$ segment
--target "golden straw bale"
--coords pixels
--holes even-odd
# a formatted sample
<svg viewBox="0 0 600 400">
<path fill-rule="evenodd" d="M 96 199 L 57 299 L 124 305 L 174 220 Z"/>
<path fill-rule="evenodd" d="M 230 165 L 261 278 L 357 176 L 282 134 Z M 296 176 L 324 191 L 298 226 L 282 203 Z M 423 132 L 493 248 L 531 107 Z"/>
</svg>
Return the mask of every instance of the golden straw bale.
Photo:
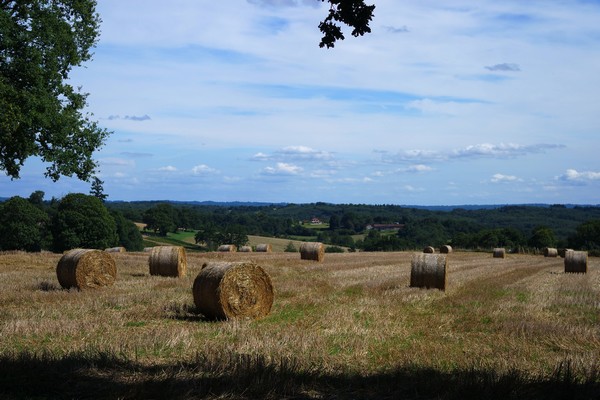
<svg viewBox="0 0 600 400">
<path fill-rule="evenodd" d="M 319 242 L 303 242 L 300 247 L 300 254 L 302 260 L 311 260 L 319 262 L 323 262 L 325 253 L 324 245 Z"/>
<path fill-rule="evenodd" d="M 564 262 L 564 273 L 587 273 L 587 269 L 588 253 L 585 251 L 578 251 L 570 250 L 566 252 Z"/>
<path fill-rule="evenodd" d="M 241 246 L 239 250 L 241 252 L 253 252 L 253 250 L 251 246 Z"/>
<path fill-rule="evenodd" d="M 440 247 L 440 253 L 445 254 L 453 253 L 452 252 L 453 250 L 451 246 L 449 245 L 444 245 Z"/>
<path fill-rule="evenodd" d="M 410 286 L 415 287 L 436 288 L 444 291 L 446 286 L 447 268 L 447 256 L 442 254 L 418 253 L 414 253 L 411 262 L 411 267 Z"/>
<path fill-rule="evenodd" d="M 432 254 L 436 251 L 435 250 L 434 247 L 430 246 L 428 246 L 423 249 L 423 253 Z"/>
<path fill-rule="evenodd" d="M 272 245 L 270 244 L 257 244 L 256 247 L 256 252 L 272 252 Z"/>
<path fill-rule="evenodd" d="M 115 261 L 110 255 L 103 251 L 90 249 L 75 249 L 68 252 L 62 256 L 57 265 L 56 271 L 58 280 L 61 286 L 66 289 L 74 287 L 80 289 L 94 288 L 112 285 L 116 278 L 117 271 Z"/>
<path fill-rule="evenodd" d="M 252 262 L 213 262 L 204 264 L 193 285 L 193 296 L 198 312 L 210 319 L 260 318 L 269 314 L 273 302 L 274 294 L 271 278 L 262 267 Z"/>
<path fill-rule="evenodd" d="M 149 271 L 150 275 L 156 275 L 170 277 L 182 277 L 186 275 L 187 263 L 186 253 L 184 247 L 180 246 L 156 246 L 152 248 L 149 258 Z"/>
<path fill-rule="evenodd" d="M 557 257 L 558 255 L 558 249 L 554 248 L 551 248 L 547 247 L 549 248 L 544 248 L 543 253 L 544 253 L 544 257 Z"/>
<path fill-rule="evenodd" d="M 220 245 L 217 250 L 219 252 L 235 252 L 237 251 L 237 247 L 235 245 L 231 244 L 227 244 L 225 245 Z"/>
<path fill-rule="evenodd" d="M 107 248 L 106 247 L 105 252 L 114 253 L 121 253 L 126 252 L 126 248 L 124 247 L 113 247 L 111 248 Z"/>
<path fill-rule="evenodd" d="M 506 252 L 504 248 L 494 248 L 493 251 L 493 258 L 505 258 L 505 256 Z"/>
</svg>

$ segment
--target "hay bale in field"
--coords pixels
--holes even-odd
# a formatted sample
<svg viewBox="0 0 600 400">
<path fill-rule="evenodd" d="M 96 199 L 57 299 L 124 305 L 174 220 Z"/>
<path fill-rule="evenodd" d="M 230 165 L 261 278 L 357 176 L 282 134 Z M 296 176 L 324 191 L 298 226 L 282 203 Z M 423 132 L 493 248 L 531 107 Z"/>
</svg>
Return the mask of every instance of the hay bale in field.
<svg viewBox="0 0 600 400">
<path fill-rule="evenodd" d="M 543 253 L 544 253 L 544 257 L 557 257 L 558 255 L 558 250 L 555 248 L 551 248 L 547 247 L 549 248 L 544 248 Z"/>
<path fill-rule="evenodd" d="M 558 250 L 558 254 L 561 258 L 565 258 L 567 250 L 568 251 L 573 251 L 573 249 L 565 248 L 559 248 Z"/>
<path fill-rule="evenodd" d="M 106 247 L 105 252 L 114 253 L 121 253 L 126 252 L 126 248 L 124 247 L 113 247 L 111 248 L 107 248 Z"/>
<path fill-rule="evenodd" d="M 239 251 L 242 252 L 253 252 L 253 250 L 251 246 L 241 246 Z"/>
<path fill-rule="evenodd" d="M 81 289 L 95 288 L 100 287 L 109 286 L 113 284 L 116 278 L 116 267 L 115 260 L 110 255 L 103 251 L 90 249 L 74 249 L 64 254 L 58 262 L 56 270 L 58 280 L 61 286 L 66 289 L 74 287 Z"/>
<path fill-rule="evenodd" d="M 303 242 L 300 247 L 300 254 L 302 260 L 313 260 L 321 263 L 324 259 L 325 249 L 323 244 L 319 242 Z"/>
<path fill-rule="evenodd" d="M 274 294 L 270 276 L 258 265 L 252 262 L 212 262 L 204 264 L 193 285 L 193 294 L 194 302 L 198 311 L 210 319 L 260 318 L 269 314 L 273 302 Z"/>
<path fill-rule="evenodd" d="M 504 248 L 494 248 L 493 251 L 493 258 L 505 258 L 505 256 L 506 252 Z"/>
<path fill-rule="evenodd" d="M 587 265 L 588 253 L 585 251 L 578 251 L 570 250 L 565 253 L 564 266 L 564 273 L 587 273 Z"/>
<path fill-rule="evenodd" d="M 256 245 L 256 252 L 272 252 L 272 245 L 270 244 L 260 244 Z"/>
<path fill-rule="evenodd" d="M 151 252 L 154 247 L 145 247 L 143 250 L 143 252 Z"/>
<path fill-rule="evenodd" d="M 187 265 L 187 260 L 184 247 L 180 246 L 156 246 L 152 248 L 149 258 L 149 269 L 150 275 L 154 275 L 170 277 L 182 277 L 186 275 Z"/>
<path fill-rule="evenodd" d="M 231 244 L 226 244 L 228 245 L 220 245 L 217 250 L 219 252 L 235 252 L 237 251 L 237 247 L 235 245 Z"/>
<path fill-rule="evenodd" d="M 452 253 L 453 250 L 451 246 L 449 245 L 444 245 L 440 247 L 440 253 L 443 254 L 447 254 Z"/>
<path fill-rule="evenodd" d="M 446 286 L 447 266 L 447 256 L 441 254 L 419 253 L 414 253 L 411 262 L 411 269 L 410 286 L 415 287 L 436 288 L 444 291 Z"/>
<path fill-rule="evenodd" d="M 431 254 L 435 253 L 435 251 L 434 247 L 430 246 L 428 246 L 423 249 L 423 253 Z"/>
</svg>

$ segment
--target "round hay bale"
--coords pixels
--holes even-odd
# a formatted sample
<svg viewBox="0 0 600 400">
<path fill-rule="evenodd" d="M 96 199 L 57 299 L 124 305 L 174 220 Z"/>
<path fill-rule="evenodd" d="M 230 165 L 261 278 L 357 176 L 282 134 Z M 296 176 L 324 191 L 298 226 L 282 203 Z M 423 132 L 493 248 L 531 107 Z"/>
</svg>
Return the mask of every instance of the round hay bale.
<svg viewBox="0 0 600 400">
<path fill-rule="evenodd" d="M 203 265 L 202 269 L 196 278 L 193 285 L 193 298 L 198 311 L 210 319 L 260 318 L 269 314 L 273 302 L 274 294 L 270 276 L 258 265 L 252 262 L 212 262 Z"/>
<path fill-rule="evenodd" d="M 428 246 L 423 249 L 423 253 L 432 254 L 436 251 L 435 250 L 434 247 L 430 246 Z"/>
<path fill-rule="evenodd" d="M 149 269 L 150 275 L 154 275 L 170 277 L 182 277 L 186 275 L 187 265 L 187 260 L 184 247 L 180 246 L 156 246 L 152 248 L 149 258 Z"/>
<path fill-rule="evenodd" d="M 272 252 L 272 245 L 270 244 L 257 244 L 256 247 L 256 252 Z"/>
<path fill-rule="evenodd" d="M 410 286 L 415 287 L 436 288 L 444 291 L 446 286 L 447 266 L 447 256 L 441 254 L 419 253 L 414 253 L 411 262 L 411 269 Z"/>
<path fill-rule="evenodd" d="M 313 260 L 321 263 L 324 259 L 325 251 L 324 245 L 319 242 L 303 242 L 300 247 L 300 254 L 302 260 Z"/>
<path fill-rule="evenodd" d="M 58 280 L 61 286 L 66 289 L 73 288 L 83 289 L 94 288 L 112 285 L 116 278 L 116 267 L 115 260 L 110 255 L 103 251 L 90 249 L 75 249 L 68 252 L 62 256 L 57 265 L 56 271 Z"/>
<path fill-rule="evenodd" d="M 558 249 L 554 248 L 544 248 L 543 253 L 544 251 L 544 257 L 557 257 L 558 255 Z"/>
<path fill-rule="evenodd" d="M 564 262 L 564 269 L 565 273 L 587 273 L 587 269 L 588 253 L 585 251 L 576 251 L 570 250 L 566 252 Z"/>
<path fill-rule="evenodd" d="M 114 247 L 112 248 L 107 248 L 106 247 L 105 252 L 114 253 L 121 253 L 126 252 L 126 248 L 124 247 Z"/>
<path fill-rule="evenodd" d="M 449 245 L 444 245 L 440 247 L 440 253 L 443 254 L 447 254 L 452 253 L 453 250 L 451 246 Z"/>
<path fill-rule="evenodd" d="M 253 252 L 253 250 L 251 246 L 242 246 L 239 251 L 242 252 Z"/>
<path fill-rule="evenodd" d="M 505 256 L 506 252 L 504 248 L 494 248 L 493 251 L 493 258 L 505 258 Z"/>
<path fill-rule="evenodd" d="M 235 245 L 231 244 L 226 244 L 228 245 L 220 245 L 217 250 L 219 252 L 235 252 L 237 251 L 237 247 Z"/>
</svg>

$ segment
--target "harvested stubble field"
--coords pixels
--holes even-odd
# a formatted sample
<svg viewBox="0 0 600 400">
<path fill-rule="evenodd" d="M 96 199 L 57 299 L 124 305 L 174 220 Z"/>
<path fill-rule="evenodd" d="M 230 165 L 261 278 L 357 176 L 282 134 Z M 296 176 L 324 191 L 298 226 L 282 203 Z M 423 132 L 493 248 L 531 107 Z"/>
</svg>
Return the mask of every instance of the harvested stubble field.
<svg viewBox="0 0 600 400">
<path fill-rule="evenodd" d="M 148 275 L 148 253 L 114 253 L 118 270 L 116 284 L 99 290 L 61 290 L 56 277 L 57 254 L 1 253 L 0 263 L 0 398 L 359 398 L 470 399 L 491 398 L 597 399 L 600 395 L 600 259 L 589 258 L 588 274 L 563 274 L 563 259 L 511 254 L 504 259 L 494 259 L 490 253 L 450 253 L 446 291 L 409 288 L 411 252 L 327 254 L 323 263 L 301 260 L 298 253 L 188 253 L 188 270 L 186 278 L 168 278 Z M 204 261 L 252 260 L 263 267 L 271 277 L 276 294 L 270 315 L 260 320 L 208 321 L 196 313 L 190 288 Z"/>
</svg>

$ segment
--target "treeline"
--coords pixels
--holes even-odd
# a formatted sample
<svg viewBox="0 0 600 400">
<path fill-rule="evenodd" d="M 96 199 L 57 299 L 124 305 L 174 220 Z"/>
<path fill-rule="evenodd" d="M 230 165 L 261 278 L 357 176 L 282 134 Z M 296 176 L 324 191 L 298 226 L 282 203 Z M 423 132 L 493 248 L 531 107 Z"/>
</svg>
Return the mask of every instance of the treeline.
<svg viewBox="0 0 600 400">
<path fill-rule="evenodd" d="M 436 247 L 446 244 L 465 249 L 504 247 L 511 249 L 540 249 L 546 247 L 570 247 L 600 253 L 600 207 L 567 207 L 563 205 L 539 206 L 505 206 L 492 209 L 455 209 L 451 211 L 435 211 L 391 205 L 363 205 L 322 203 L 302 204 L 281 204 L 254 206 L 248 205 L 205 205 L 157 202 L 123 202 L 107 204 L 109 208 L 119 211 L 129 219 L 146 223 L 148 228 L 159 234 L 180 229 L 199 230 L 198 239 L 210 237 L 210 232 L 228 232 L 278 237 L 310 237 L 328 244 L 368 251 L 388 251 L 418 249 L 430 245 Z M 377 224 L 400 224 L 403 228 L 395 232 L 382 232 L 367 228 Z M 304 223 L 316 218 L 328 225 L 328 229 L 318 229 Z M 363 239 L 355 239 L 361 234 Z"/>
<path fill-rule="evenodd" d="M 514 250 L 550 247 L 565 247 L 587 250 L 594 254 L 600 254 L 600 207 L 567 207 L 563 205 L 541 206 L 506 206 L 493 209 L 455 209 L 447 212 L 390 205 L 331 204 L 327 203 L 255 205 L 190 204 L 173 202 L 104 202 L 100 190 L 97 195 L 71 194 L 61 199 L 43 200 L 44 193 L 36 190 L 28 199 L 14 197 L 0 204 L 0 250 L 19 249 L 33 251 L 44 249 L 56 251 L 77 247 L 101 248 L 123 246 L 131 251 L 143 249 L 142 237 L 134 222 L 142 222 L 148 234 L 163 235 L 181 230 L 195 231 L 196 242 L 210 250 L 225 242 L 240 245 L 246 244 L 248 234 L 281 238 L 316 240 L 328 244 L 366 251 L 391 251 L 420 249 L 426 246 L 438 247 L 445 244 L 464 249 L 485 249 L 503 247 Z M 392 231 L 381 231 L 372 228 L 378 224 L 395 224 L 402 228 Z M 313 217 L 325 223 L 317 228 L 308 223 Z"/>
<path fill-rule="evenodd" d="M 130 251 L 139 251 L 143 249 L 142 235 L 136 225 L 117 210 L 108 210 L 100 199 L 94 196 L 76 193 L 67 195 L 59 200 L 43 201 L 44 192 L 36 191 L 27 199 L 17 196 L 11 198 L 0 204 L 0 250 L 21 250 L 34 252 L 44 250 L 59 252 L 75 248 L 87 248 L 102 249 L 119 246 L 123 246 Z"/>
</svg>

